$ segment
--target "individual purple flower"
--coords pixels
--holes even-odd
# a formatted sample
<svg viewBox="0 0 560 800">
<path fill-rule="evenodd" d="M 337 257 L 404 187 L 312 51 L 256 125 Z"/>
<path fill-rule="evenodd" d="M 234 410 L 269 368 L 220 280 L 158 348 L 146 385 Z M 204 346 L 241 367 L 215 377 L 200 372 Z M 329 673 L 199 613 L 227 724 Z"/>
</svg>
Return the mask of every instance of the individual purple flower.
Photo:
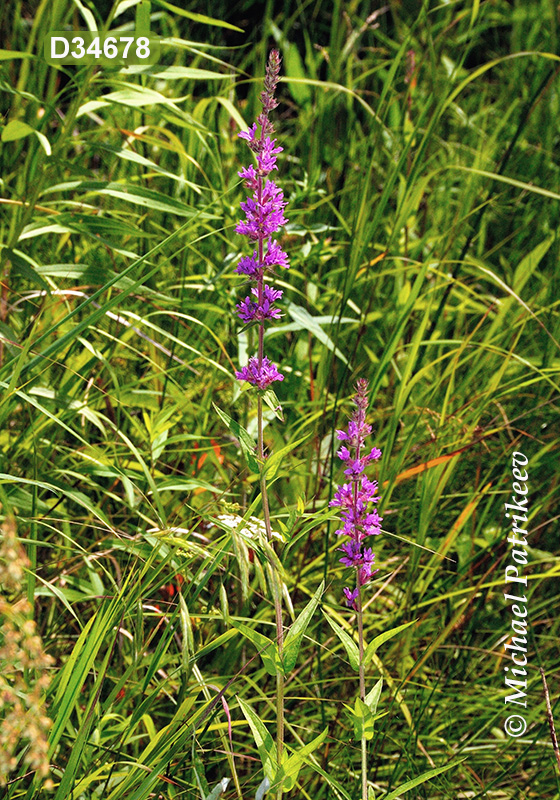
<svg viewBox="0 0 560 800">
<path fill-rule="evenodd" d="M 349 466 L 344 470 L 344 474 L 348 477 L 355 479 L 364 471 L 365 465 L 362 459 L 349 459 Z"/>
<path fill-rule="evenodd" d="M 238 134 L 239 138 L 242 138 L 248 141 L 250 145 L 255 141 L 255 137 L 257 133 L 257 123 L 253 123 L 250 129 L 246 131 L 243 131 Z"/>
<path fill-rule="evenodd" d="M 344 587 L 343 591 L 346 598 L 347 604 L 348 607 L 355 608 L 355 602 L 358 596 L 359 592 L 358 587 L 351 591 L 348 587 Z"/>
<path fill-rule="evenodd" d="M 379 502 L 377 481 L 371 481 L 364 473 L 366 466 L 381 457 L 381 451 L 375 447 L 368 453 L 362 453 L 366 437 L 371 433 L 372 427 L 364 421 L 368 403 L 368 382 L 361 378 L 356 385 L 356 395 L 353 401 L 357 407 L 349 421 L 347 431 L 337 430 L 336 434 L 339 441 L 346 442 L 336 453 L 346 466 L 344 472 L 351 482 L 340 485 L 329 505 L 341 508 L 342 527 L 335 531 L 337 535 L 350 537 L 339 549 L 344 554 L 340 561 L 346 566 L 356 570 L 356 589 L 343 588 L 348 607 L 358 610 L 357 603 L 360 597 L 360 588 L 368 583 L 377 570 L 374 569 L 375 555 L 372 549 L 363 545 L 367 537 L 380 533 L 382 519 L 375 508 L 371 509 L 370 505 Z"/>
<path fill-rule="evenodd" d="M 281 315 L 280 309 L 274 307 L 274 301 L 282 297 L 283 293 L 281 290 L 276 290 L 266 284 L 263 290 L 263 299 L 259 304 L 258 295 L 258 288 L 251 289 L 254 298 L 247 297 L 240 303 L 236 305 L 240 317 L 244 322 L 248 323 L 254 320 L 261 321 L 267 319 L 278 319 Z"/>
<path fill-rule="evenodd" d="M 283 151 L 283 147 L 274 147 L 276 140 L 272 140 L 267 136 L 263 141 L 262 149 L 257 154 L 258 173 L 264 176 L 271 172 L 273 169 L 277 169 L 276 160 L 276 155 Z"/>
<path fill-rule="evenodd" d="M 351 484 L 344 484 L 339 486 L 333 499 L 329 502 L 329 506 L 351 507 L 353 500 L 353 492 Z"/>
<path fill-rule="evenodd" d="M 257 277 L 259 269 L 259 263 L 257 259 L 257 255 L 255 251 L 252 257 L 246 256 L 242 258 L 237 266 L 235 271 L 239 274 L 244 274 L 249 276 L 253 278 Z"/>
<path fill-rule="evenodd" d="M 275 240 L 269 240 L 267 252 L 265 254 L 263 263 L 267 267 L 271 268 L 273 266 L 281 266 L 285 268 L 289 268 L 288 258 L 286 253 L 282 249 Z"/>
<path fill-rule="evenodd" d="M 275 320 L 281 316 L 280 310 L 273 304 L 283 295 L 281 291 L 273 289 L 264 282 L 264 272 L 278 266 L 289 268 L 288 257 L 276 240 L 271 237 L 288 221 L 284 215 L 286 202 L 282 191 L 275 182 L 267 177 L 273 170 L 277 170 L 277 155 L 283 151 L 273 136 L 274 128 L 269 119 L 269 112 L 278 106 L 274 96 L 280 73 L 280 53 L 273 49 L 269 56 L 264 83 L 264 90 L 260 96 L 263 110 L 248 130 L 239 133 L 239 137 L 245 141 L 256 158 L 256 167 L 252 164 L 241 169 L 238 173 L 251 193 L 240 205 L 245 217 L 234 227 L 237 233 L 248 237 L 255 247 L 252 256 L 242 256 L 236 268 L 237 273 L 248 277 L 256 282 L 256 288 L 236 306 L 240 319 L 245 323 L 256 321 L 258 325 L 258 354 L 250 358 L 247 366 L 236 372 L 236 377 L 264 390 L 274 381 L 283 380 L 283 376 L 264 354 L 264 325 L 266 321 Z"/>
<path fill-rule="evenodd" d="M 344 557 L 339 559 L 340 562 L 349 567 L 358 567 L 362 565 L 363 561 L 363 557 L 360 544 L 357 540 L 351 539 L 350 541 L 345 543 L 338 549 L 344 553 Z"/>
<path fill-rule="evenodd" d="M 249 165 L 248 167 L 244 168 L 238 172 L 239 176 L 246 181 L 246 187 L 250 189 L 257 189 L 258 185 L 258 176 L 253 165 Z"/>
<path fill-rule="evenodd" d="M 343 446 L 337 451 L 337 455 L 340 459 L 344 461 L 348 461 L 349 460 L 351 456 L 350 452 L 347 447 Z"/>
<path fill-rule="evenodd" d="M 273 381 L 281 381 L 285 378 L 278 370 L 275 364 L 270 361 L 266 356 L 263 356 L 262 362 L 259 366 L 258 358 L 254 356 L 249 359 L 248 364 L 239 371 L 236 371 L 236 379 L 246 381 L 254 385 L 261 390 L 266 390 Z"/>
</svg>

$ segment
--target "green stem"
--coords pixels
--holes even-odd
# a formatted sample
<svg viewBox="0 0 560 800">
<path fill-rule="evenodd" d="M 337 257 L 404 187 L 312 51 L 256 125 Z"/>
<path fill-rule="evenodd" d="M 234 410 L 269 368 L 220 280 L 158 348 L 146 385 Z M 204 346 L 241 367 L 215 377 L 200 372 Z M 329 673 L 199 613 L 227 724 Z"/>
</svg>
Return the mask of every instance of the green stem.
<svg viewBox="0 0 560 800">
<path fill-rule="evenodd" d="M 360 695 L 361 700 L 365 703 L 366 694 L 365 689 L 364 647 L 363 615 L 361 589 L 358 569 L 357 571 L 357 586 L 358 590 L 357 603 L 358 632 L 359 638 L 359 673 Z M 361 768 L 362 800 L 368 800 L 367 775 L 367 742 L 363 732 L 362 734 L 361 743 Z"/>
<path fill-rule="evenodd" d="M 258 434 L 258 453 L 261 464 L 261 491 L 265 529 L 269 545 L 273 548 L 272 533 L 266 481 L 264 470 L 263 418 L 262 409 L 262 397 L 259 395 L 257 410 Z M 278 670 L 276 682 L 276 697 L 277 717 L 276 738 L 277 758 L 278 768 L 281 766 L 284 744 L 284 675 Z M 274 563 L 270 563 L 272 579 L 275 610 L 277 643 L 280 660 L 283 653 L 283 630 L 281 590 L 280 577 Z M 282 781 L 277 788 L 277 800 L 282 800 Z"/>
<path fill-rule="evenodd" d="M 273 549 L 272 533 L 264 464 L 263 413 L 262 398 L 259 394 L 257 409 L 258 439 L 258 455 L 261 467 L 261 476 L 260 480 L 264 522 L 268 544 Z M 284 746 L 284 675 L 278 670 L 276 684 L 277 725 L 276 730 L 277 764 L 280 770 Z M 280 575 L 275 565 L 272 561 L 270 565 L 272 579 L 275 611 L 277 644 L 280 660 L 282 659 L 283 647 L 282 593 Z M 258 324 L 258 368 L 261 372 L 264 356 L 264 320 Z M 264 297 L 264 269 L 262 269 L 257 279 L 257 302 L 261 307 Z M 258 251 L 257 256 L 259 265 L 263 265 L 264 257 L 264 232 L 260 230 L 257 245 Z M 263 181 L 262 176 L 258 176 L 257 195 L 259 205 L 262 205 Z M 282 800 L 282 780 L 276 790 L 277 800 Z M 264 138 L 264 125 L 260 135 Z"/>
</svg>

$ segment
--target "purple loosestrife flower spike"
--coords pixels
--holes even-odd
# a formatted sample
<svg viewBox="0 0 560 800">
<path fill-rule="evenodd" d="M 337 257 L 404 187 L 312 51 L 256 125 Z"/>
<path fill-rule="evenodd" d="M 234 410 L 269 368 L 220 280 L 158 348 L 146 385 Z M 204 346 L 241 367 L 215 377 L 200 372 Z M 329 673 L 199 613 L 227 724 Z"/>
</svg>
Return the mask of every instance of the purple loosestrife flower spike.
<svg viewBox="0 0 560 800">
<path fill-rule="evenodd" d="M 267 65 L 263 91 L 260 96 L 262 111 L 249 129 L 239 133 L 239 137 L 245 140 L 256 158 L 256 166 L 249 165 L 238 172 L 251 194 L 240 206 L 246 217 L 239 221 L 235 229 L 237 233 L 248 237 L 255 247 L 251 256 L 242 256 L 236 268 L 236 272 L 256 282 L 256 286 L 243 301 L 237 304 L 238 314 L 243 323 L 258 322 L 258 354 L 250 358 L 248 364 L 236 373 L 237 379 L 248 382 L 263 391 L 273 382 L 283 380 L 283 376 L 264 354 L 264 321 L 277 319 L 282 315 L 274 303 L 282 296 L 282 291 L 272 289 L 264 280 L 265 273 L 277 266 L 289 268 L 288 257 L 279 244 L 272 236 L 287 222 L 283 212 L 286 205 L 283 194 L 275 182 L 267 177 L 272 171 L 277 169 L 276 158 L 283 148 L 276 145 L 276 139 L 272 138 L 275 129 L 269 119 L 269 113 L 278 105 L 274 95 L 279 78 L 280 66 L 280 56 L 278 50 L 272 50 Z"/>
<path fill-rule="evenodd" d="M 368 382 L 364 379 L 358 379 L 356 386 L 356 394 L 354 400 L 356 408 L 349 422 L 347 431 L 336 430 L 338 440 L 345 443 L 339 450 L 337 454 L 346 466 L 344 473 L 351 481 L 339 486 L 329 506 L 340 506 L 342 527 L 336 531 L 337 535 L 350 537 L 339 549 L 344 553 L 340 560 L 343 564 L 356 570 L 356 589 L 344 588 L 344 595 L 348 606 L 357 610 L 356 603 L 360 587 L 366 585 L 375 573 L 374 564 L 375 556 L 371 548 L 364 545 L 366 538 L 380 533 L 382 520 L 379 516 L 376 508 L 371 506 L 379 501 L 377 481 L 370 481 L 364 473 L 368 464 L 379 459 L 382 451 L 375 447 L 368 453 L 363 452 L 366 437 L 371 433 L 371 426 L 365 422 L 365 416 L 368 405 Z"/>
</svg>

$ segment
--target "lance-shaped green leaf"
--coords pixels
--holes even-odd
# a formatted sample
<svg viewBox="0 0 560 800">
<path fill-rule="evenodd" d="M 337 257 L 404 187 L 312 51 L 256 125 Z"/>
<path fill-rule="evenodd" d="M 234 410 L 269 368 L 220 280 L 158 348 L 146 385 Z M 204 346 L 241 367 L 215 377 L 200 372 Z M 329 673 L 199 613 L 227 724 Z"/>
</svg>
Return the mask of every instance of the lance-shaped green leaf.
<svg viewBox="0 0 560 800">
<path fill-rule="evenodd" d="M 181 661 L 183 669 L 189 674 L 191 670 L 190 655 L 194 655 L 195 651 L 191 620 L 187 604 L 182 594 L 179 591 L 179 602 L 180 618 L 182 637 L 182 657 Z"/>
<path fill-rule="evenodd" d="M 265 462 L 264 472 L 270 482 L 275 478 L 280 470 L 286 463 L 286 455 L 308 439 L 308 435 L 305 435 L 274 452 Z"/>
<path fill-rule="evenodd" d="M 424 772 L 419 776 L 407 782 L 388 794 L 382 796 L 379 800 L 396 800 L 403 794 L 413 788 L 429 780 L 434 777 L 447 771 L 452 768 L 457 766 L 467 759 L 463 758 L 452 762 L 442 767 L 437 768 Z"/>
<path fill-rule="evenodd" d="M 261 760 L 266 777 L 272 782 L 275 778 L 277 771 L 276 747 L 273 738 L 259 717 L 251 707 L 238 697 L 238 701 L 241 709 L 251 729 Z"/>
<path fill-rule="evenodd" d="M 271 409 L 277 418 L 282 422 L 284 422 L 284 419 L 282 407 L 276 395 L 273 390 L 269 388 L 264 392 L 262 396 L 264 401 Z"/>
<path fill-rule="evenodd" d="M 255 456 L 257 446 L 247 430 L 234 420 L 230 416 L 220 409 L 213 403 L 213 407 L 218 415 L 227 426 L 230 431 L 238 440 L 247 461 L 248 465 L 252 472 L 259 473 L 259 466 Z"/>
<path fill-rule="evenodd" d="M 362 739 L 371 740 L 374 734 L 374 727 L 375 715 L 364 701 L 360 697 L 356 697 L 354 708 L 344 704 L 350 713 L 354 729 L 354 736 L 356 741 L 361 741 Z"/>
<path fill-rule="evenodd" d="M 365 698 L 365 702 L 372 714 L 376 714 L 377 708 L 381 693 L 383 683 L 383 679 L 381 677 L 372 688 Z"/>
<path fill-rule="evenodd" d="M 299 750 L 288 756 L 286 752 L 283 753 L 282 765 L 276 777 L 276 785 L 282 780 L 282 792 L 290 791 L 296 783 L 300 770 L 304 763 L 305 759 L 315 751 L 325 740 L 328 732 L 328 727 L 323 732 L 310 742 Z"/>
<path fill-rule="evenodd" d="M 235 628 L 254 644 L 258 651 L 268 675 L 276 676 L 279 672 L 283 672 L 283 666 L 278 652 L 278 648 L 275 642 L 265 635 L 260 633 L 240 622 L 236 621 L 232 621 L 233 628 Z"/>
<path fill-rule="evenodd" d="M 367 647 L 364 656 L 364 668 L 368 665 L 379 646 L 416 622 L 418 620 L 413 620 L 381 634 L 374 638 Z"/>
<path fill-rule="evenodd" d="M 306 606 L 290 628 L 284 642 L 283 655 L 284 670 L 287 674 L 293 669 L 296 663 L 302 639 L 304 634 L 321 598 L 324 588 L 323 580 L 310 601 Z"/>
<path fill-rule="evenodd" d="M 326 614 L 325 615 L 327 621 L 340 640 L 344 647 L 348 656 L 351 667 L 357 672 L 359 672 L 359 653 L 358 646 L 347 632 Z"/>
</svg>

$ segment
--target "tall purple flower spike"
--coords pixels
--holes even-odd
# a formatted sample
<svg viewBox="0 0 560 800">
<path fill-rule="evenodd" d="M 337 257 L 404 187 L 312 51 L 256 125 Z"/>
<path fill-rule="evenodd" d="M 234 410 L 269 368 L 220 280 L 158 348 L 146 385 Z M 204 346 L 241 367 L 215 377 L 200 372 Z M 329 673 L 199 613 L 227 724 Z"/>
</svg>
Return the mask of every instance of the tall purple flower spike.
<svg viewBox="0 0 560 800">
<path fill-rule="evenodd" d="M 377 570 L 373 569 L 375 556 L 371 548 L 363 546 L 366 538 L 380 533 L 382 520 L 374 506 L 380 499 L 377 493 L 378 481 L 370 481 L 364 473 L 368 464 L 379 459 L 382 453 L 376 446 L 368 453 L 363 453 L 365 439 L 371 432 L 371 426 L 364 421 L 368 404 L 368 382 L 364 379 L 358 379 L 356 386 L 356 395 L 353 401 L 357 407 L 349 421 L 347 431 L 336 430 L 337 438 L 344 443 L 336 454 L 346 465 L 344 472 L 351 482 L 339 486 L 329 506 L 340 506 L 342 527 L 337 530 L 335 534 L 350 537 L 339 549 L 344 554 L 340 561 L 346 566 L 356 569 L 356 587 L 351 590 L 345 586 L 344 593 L 348 606 L 357 610 L 356 602 L 360 588 L 368 583 Z"/>
<path fill-rule="evenodd" d="M 267 176 L 276 168 L 276 157 L 282 150 L 272 137 L 274 129 L 268 115 L 277 105 L 274 95 L 279 78 L 280 64 L 280 53 L 272 49 L 267 66 L 263 92 L 259 95 L 263 110 L 249 130 L 239 133 L 239 137 L 245 140 L 256 157 L 256 167 L 251 165 L 239 171 L 239 176 L 245 180 L 245 187 L 253 192 L 240 206 L 246 217 L 236 225 L 236 232 L 249 238 L 255 247 L 251 256 L 243 256 L 236 267 L 237 273 L 248 277 L 257 283 L 250 295 L 237 305 L 239 317 L 245 323 L 258 322 L 258 354 L 250 358 L 247 365 L 235 373 L 237 379 L 248 382 L 264 391 L 273 381 L 282 381 L 284 377 L 277 368 L 264 354 L 264 321 L 277 319 L 282 315 L 275 302 L 282 297 L 283 291 L 271 288 L 264 280 L 265 273 L 277 266 L 289 268 L 287 255 L 272 237 L 287 221 L 283 212 L 286 205 L 282 191 Z"/>
</svg>

